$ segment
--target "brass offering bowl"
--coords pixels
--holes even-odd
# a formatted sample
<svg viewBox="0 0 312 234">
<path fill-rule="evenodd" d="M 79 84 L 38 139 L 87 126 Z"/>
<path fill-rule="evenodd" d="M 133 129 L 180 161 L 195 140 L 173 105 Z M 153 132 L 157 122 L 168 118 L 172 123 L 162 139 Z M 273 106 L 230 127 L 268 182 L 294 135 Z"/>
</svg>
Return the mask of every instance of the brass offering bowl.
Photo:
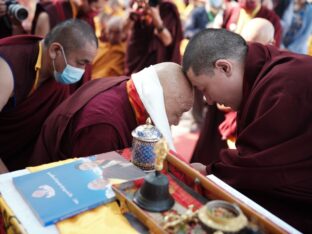
<svg viewBox="0 0 312 234">
<path fill-rule="evenodd" d="M 224 233 L 237 233 L 246 227 L 248 223 L 247 217 L 243 213 L 238 206 L 225 201 L 219 200 L 214 200 L 209 202 L 198 211 L 198 217 L 204 228 L 210 232 L 213 231 L 220 231 Z"/>
</svg>

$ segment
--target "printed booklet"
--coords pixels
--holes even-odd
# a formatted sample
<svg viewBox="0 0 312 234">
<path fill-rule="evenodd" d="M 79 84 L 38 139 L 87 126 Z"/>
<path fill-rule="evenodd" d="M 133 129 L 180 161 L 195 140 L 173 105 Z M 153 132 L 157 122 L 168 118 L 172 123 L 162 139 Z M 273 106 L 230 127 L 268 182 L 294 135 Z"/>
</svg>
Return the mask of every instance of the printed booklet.
<svg viewBox="0 0 312 234">
<path fill-rule="evenodd" d="M 145 173 L 114 151 L 107 153 L 78 159 L 76 161 L 44 170 L 13 178 L 13 182 L 16 188 L 35 214 L 41 223 L 45 226 L 52 224 L 98 206 L 112 201 L 116 198 L 111 186 L 113 184 L 144 177 Z"/>
</svg>

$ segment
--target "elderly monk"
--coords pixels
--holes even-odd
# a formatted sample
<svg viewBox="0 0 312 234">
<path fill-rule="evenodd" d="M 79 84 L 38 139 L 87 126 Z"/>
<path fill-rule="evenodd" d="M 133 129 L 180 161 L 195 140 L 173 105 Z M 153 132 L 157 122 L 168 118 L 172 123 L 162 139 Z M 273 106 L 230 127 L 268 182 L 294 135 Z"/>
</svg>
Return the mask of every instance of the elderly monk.
<svg viewBox="0 0 312 234">
<path fill-rule="evenodd" d="M 221 151 L 219 160 L 207 165 L 195 164 L 191 165 L 204 174 L 214 174 L 227 183 L 243 192 L 272 212 L 307 234 L 312 228 L 312 215 L 311 211 L 312 203 L 312 148 L 310 144 L 312 137 L 312 94 L 312 72 L 307 72 L 312 66 L 312 57 L 279 50 L 272 46 L 266 46 L 256 43 L 246 44 L 245 40 L 237 34 L 221 29 L 208 29 L 196 35 L 187 46 L 183 59 L 183 69 L 192 84 L 203 92 L 208 104 L 219 103 L 238 111 L 237 120 L 237 134 L 236 149 L 226 149 Z"/>
<path fill-rule="evenodd" d="M 167 62 L 148 67 L 139 72 L 132 75 L 131 78 L 127 77 L 117 77 L 93 80 L 86 84 L 58 107 L 50 116 L 45 123 L 42 129 L 31 160 L 30 164 L 34 165 L 61 160 L 71 157 L 78 157 L 91 155 L 129 147 L 131 146 L 132 140 L 131 132 L 140 124 L 144 124 L 149 115 L 154 123 L 169 143 L 170 148 L 174 150 L 173 142 L 170 130 L 170 124 L 178 124 L 180 118 L 183 113 L 190 109 L 193 103 L 193 91 L 188 81 L 182 72 L 181 66 L 174 63 Z"/>
<path fill-rule="evenodd" d="M 57 1 L 53 1 L 41 2 L 37 3 L 34 18 L 32 24 L 31 33 L 37 35 L 41 36 L 45 36 L 55 25 L 69 19 L 76 19 L 76 18 L 84 20 L 90 24 L 95 31 L 95 25 L 93 19 L 102 9 L 104 4 L 104 0 L 79 0 L 81 1 L 73 0 L 59 0 Z"/>
<path fill-rule="evenodd" d="M 275 44 L 274 37 L 275 30 L 273 24 L 268 20 L 264 18 L 253 18 L 245 25 L 240 35 L 247 41 L 253 42 L 257 42 L 266 45 L 273 45 Z"/>
<path fill-rule="evenodd" d="M 126 74 L 129 75 L 135 72 L 137 72 L 150 65 L 163 62 L 169 61 L 177 63 L 181 63 L 180 44 L 183 37 L 181 21 L 175 4 L 170 1 L 164 0 L 156 0 L 152 1 L 144 0 L 135 0 L 132 6 L 132 11 L 129 17 L 132 21 L 130 39 L 129 37 L 126 58 Z"/>
<path fill-rule="evenodd" d="M 279 17 L 273 11 L 268 9 L 264 6 L 262 6 L 261 0 L 238 0 L 238 5 L 226 10 L 223 17 L 223 22 L 222 27 L 234 32 L 241 34 L 244 27 L 248 22 L 250 20 L 257 17 L 260 18 L 264 18 L 268 20 L 273 24 L 275 31 L 274 37 L 277 48 L 280 46 L 282 34 L 282 28 Z"/>
<path fill-rule="evenodd" d="M 0 40 L 0 141 L 0 154 L 2 159 L 10 170 L 24 168 L 40 131 L 41 126 L 47 117 L 59 103 L 63 101 L 69 94 L 69 87 L 65 84 L 70 84 L 79 81 L 83 75 L 86 64 L 91 63 L 96 54 L 97 44 L 97 39 L 92 29 L 87 23 L 80 20 L 70 20 L 63 23 L 54 28 L 44 39 L 30 35 L 8 37 Z"/>
</svg>

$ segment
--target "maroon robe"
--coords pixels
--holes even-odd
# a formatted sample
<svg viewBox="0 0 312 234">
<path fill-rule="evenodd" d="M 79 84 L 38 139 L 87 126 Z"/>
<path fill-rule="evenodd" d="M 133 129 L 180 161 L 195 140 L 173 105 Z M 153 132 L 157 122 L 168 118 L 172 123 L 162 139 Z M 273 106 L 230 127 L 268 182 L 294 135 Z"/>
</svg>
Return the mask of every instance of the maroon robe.
<svg viewBox="0 0 312 234">
<path fill-rule="evenodd" d="M 215 107 L 209 107 L 206 117 L 204 121 L 204 125 L 202 129 L 194 151 L 192 157 L 192 162 L 199 162 L 205 164 L 209 163 L 217 159 L 219 154 L 220 150 L 228 147 L 226 141 L 221 139 L 221 135 L 218 128 L 224 119 L 224 115 L 225 113 L 219 110 Z M 268 19 L 274 25 L 275 31 L 275 36 L 276 46 L 279 47 L 281 39 L 282 30 L 278 16 L 272 11 L 262 6 L 260 10 L 255 17 L 258 17 Z M 236 24 L 239 18 L 240 7 L 236 5 L 235 6 L 226 11 L 224 15 L 224 19 L 222 27 L 228 29 L 232 23 Z"/>
<path fill-rule="evenodd" d="M 4 16 L 0 17 L 0 38 L 9 37 L 7 36 L 12 36 L 13 30 L 12 31 L 12 26 L 10 22 L 10 21 L 7 16 Z"/>
<path fill-rule="evenodd" d="M 203 125 L 201 129 L 200 134 L 195 147 L 191 160 L 191 162 L 199 162 L 205 164 L 211 163 L 219 158 L 220 150 L 227 147 L 226 141 L 222 140 L 218 128 L 220 124 L 224 119 L 224 113 L 218 109 L 216 105 L 212 105 L 214 106 L 209 106 L 205 117 Z"/>
<path fill-rule="evenodd" d="M 73 95 L 60 105 L 50 116 L 45 123 L 42 129 L 31 160 L 33 165 L 41 164 L 73 157 L 78 157 L 91 155 L 129 147 L 131 146 L 132 139 L 131 132 L 137 125 L 135 115 L 128 99 L 126 88 L 127 77 L 112 77 L 114 78 L 97 79 L 89 82 L 76 91 Z"/>
<path fill-rule="evenodd" d="M 34 34 L 36 26 L 40 13 L 45 12 L 49 15 L 50 30 L 56 26 L 58 24 L 66 20 L 74 18 L 73 11 L 71 4 L 69 0 L 58 0 L 58 1 L 39 3 L 37 3 L 34 18 L 32 24 L 31 33 Z M 95 25 L 93 20 L 96 15 L 97 15 L 95 12 L 85 13 L 80 9 L 78 9 L 78 11 L 77 18 L 86 21 L 95 31 Z"/>
<path fill-rule="evenodd" d="M 169 46 L 165 46 L 161 41 L 154 33 L 154 29 L 155 29 L 153 25 L 148 25 L 145 23 L 140 21 L 136 21 L 133 27 L 131 35 L 128 42 L 128 46 L 126 56 L 126 74 L 130 75 L 131 74 L 139 71 L 151 65 L 157 64 L 157 63 L 169 61 L 179 63 L 181 62 L 180 47 L 180 43 L 183 37 L 181 22 L 176 6 L 172 3 L 167 1 L 160 2 L 159 9 L 160 15 L 163 21 L 164 26 L 168 29 L 171 34 L 172 38 L 172 42 Z"/>
<path fill-rule="evenodd" d="M 58 84 L 52 77 L 39 86 L 32 95 L 28 96 L 34 83 L 36 75 L 35 66 L 39 51 L 39 42 L 42 38 L 28 35 L 23 36 L 18 36 L 8 37 L 0 40 L 0 55 L 9 65 L 12 71 L 14 80 L 14 95 L 4 108 L 0 114 L 0 156 L 6 165 L 10 170 L 22 169 L 26 166 L 40 130 L 41 126 L 47 117 L 59 103 L 63 101 L 69 94 L 68 87 Z"/>
<path fill-rule="evenodd" d="M 276 46 L 279 47 L 281 43 L 282 33 L 282 27 L 280 22 L 280 18 L 278 17 L 274 11 L 270 10 L 263 6 L 262 5 L 259 11 L 255 16 L 254 18 L 258 17 L 260 18 L 264 18 L 268 20 L 273 24 L 275 31 L 274 37 Z M 231 23 L 232 24 L 237 24 L 239 18 L 240 10 L 241 8 L 238 6 L 234 6 L 236 7 L 231 8 L 224 13 L 223 22 L 222 27 L 228 29 L 229 31 Z"/>
<path fill-rule="evenodd" d="M 219 161 L 208 165 L 206 169 L 208 173 L 214 174 L 227 183 L 241 191 L 287 222 L 305 233 L 310 233 L 312 229 L 312 215 L 311 211 L 312 203 L 312 149 L 311 145 L 312 133 L 312 73 L 308 72 L 312 66 L 312 61 L 311 57 L 278 50 L 271 46 L 266 47 L 260 44 L 249 44 L 249 51 L 246 59 L 245 66 L 243 93 L 243 100 L 237 118 L 237 150 L 222 150 Z"/>
</svg>

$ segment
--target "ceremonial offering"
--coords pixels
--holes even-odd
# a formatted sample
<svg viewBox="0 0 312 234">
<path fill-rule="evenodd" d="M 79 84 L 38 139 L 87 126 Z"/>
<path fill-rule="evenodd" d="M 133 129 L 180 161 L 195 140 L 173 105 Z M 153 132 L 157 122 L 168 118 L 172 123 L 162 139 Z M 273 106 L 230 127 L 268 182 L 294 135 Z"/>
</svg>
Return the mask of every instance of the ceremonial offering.
<svg viewBox="0 0 312 234">
<path fill-rule="evenodd" d="M 174 200 L 173 206 L 166 211 L 157 212 L 148 210 L 134 201 L 134 198 L 142 188 L 147 178 L 130 181 L 117 185 L 113 185 L 113 189 L 120 204 L 123 213 L 130 212 L 153 233 L 176 233 L 183 234 L 194 233 L 198 234 L 211 233 L 296 233 L 295 229 L 282 223 L 274 216 L 248 202 L 245 197 L 241 198 L 242 194 L 235 190 L 233 191 L 220 180 L 212 179 L 212 177 L 205 177 L 197 171 L 181 160 L 179 160 L 179 155 L 175 154 L 170 151 L 166 154 L 160 153 L 160 155 L 167 155 L 164 159 L 156 157 L 156 161 L 155 172 L 150 173 L 156 179 L 156 173 L 162 174 L 168 179 L 169 185 L 169 193 Z M 234 223 L 231 229 L 222 229 L 218 227 L 212 227 L 208 222 L 206 226 L 204 219 L 199 220 L 200 212 L 205 216 L 212 216 L 215 223 L 220 222 L 220 226 L 225 226 L 225 223 Z M 142 198 L 148 198 L 153 201 L 153 196 L 143 194 Z M 124 151 L 125 155 L 130 158 L 132 152 L 128 151 Z M 225 202 L 226 206 L 222 206 L 223 202 Z"/>
<path fill-rule="evenodd" d="M 216 200 L 209 202 L 198 211 L 198 217 L 201 222 L 205 228 L 209 231 L 220 231 L 224 233 L 235 233 L 240 231 L 247 226 L 248 222 L 247 218 L 242 212 L 238 206 L 225 201 L 219 200 Z"/>
<path fill-rule="evenodd" d="M 138 190 L 134 197 L 133 201 L 139 206 L 143 209 L 153 212 L 158 212 L 165 211 L 171 208 L 174 204 L 174 200 L 169 192 L 169 184 L 168 180 L 166 176 L 160 173 L 163 168 L 163 163 L 169 151 L 166 141 L 162 139 L 155 145 L 155 149 L 154 151 L 156 155 L 156 171 L 147 175 L 144 180 L 142 187 Z"/>
<path fill-rule="evenodd" d="M 146 171 L 150 171 L 155 169 L 154 164 L 155 166 L 155 158 L 154 147 L 157 142 L 162 138 L 162 134 L 160 132 L 156 127 L 152 125 L 151 120 L 152 119 L 148 118 L 145 125 L 141 125 L 136 128 L 136 129 L 132 131 L 133 140 L 132 149 L 132 156 L 131 160 L 133 164 Z"/>
</svg>

